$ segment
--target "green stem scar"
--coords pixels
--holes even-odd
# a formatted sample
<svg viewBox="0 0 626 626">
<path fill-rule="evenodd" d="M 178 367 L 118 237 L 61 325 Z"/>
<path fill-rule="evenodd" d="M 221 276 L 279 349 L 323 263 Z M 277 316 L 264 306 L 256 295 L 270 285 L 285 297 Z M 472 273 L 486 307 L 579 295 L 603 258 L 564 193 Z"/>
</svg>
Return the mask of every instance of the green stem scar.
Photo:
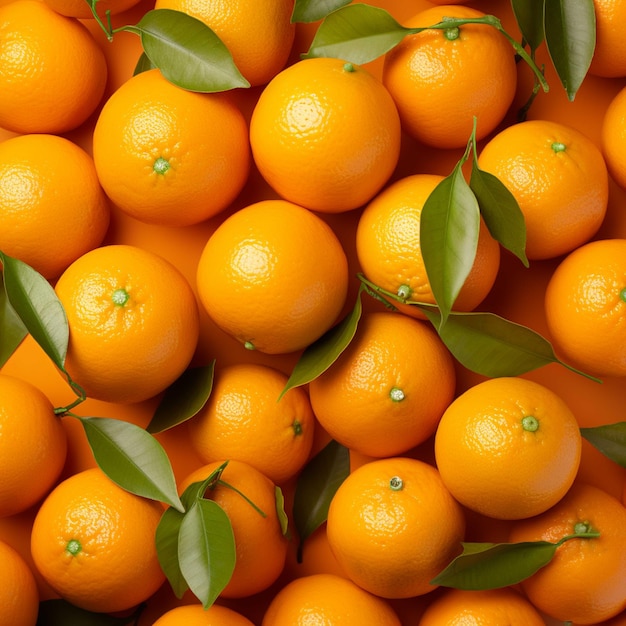
<svg viewBox="0 0 626 626">
<path fill-rule="evenodd" d="M 292 427 L 295 435 L 298 436 L 302 435 L 303 430 L 301 422 L 298 420 L 296 418 L 292 424 Z"/>
<path fill-rule="evenodd" d="M 395 476 L 390 479 L 389 484 L 390 489 L 394 491 L 398 491 L 402 490 L 403 486 L 403 481 L 399 476 Z"/>
<path fill-rule="evenodd" d="M 66 550 L 70 555 L 75 556 L 82 551 L 82 547 L 79 541 L 75 539 L 71 539 L 66 546 Z"/>
<path fill-rule="evenodd" d="M 566 146 L 564 143 L 560 142 L 553 142 L 551 145 L 552 150 L 556 153 L 560 152 L 564 152 L 566 150 Z"/>
<path fill-rule="evenodd" d="M 626 288 L 623 288 L 620 292 L 619 296 L 622 301 L 626 302 Z"/>
<path fill-rule="evenodd" d="M 574 533 L 577 535 L 583 535 L 592 534 L 595 532 L 591 524 L 587 521 L 578 521 L 574 526 Z"/>
<path fill-rule="evenodd" d="M 402 389 L 401 389 L 397 387 L 394 387 L 390 390 L 389 395 L 390 397 L 393 402 L 399 402 L 405 399 L 405 395 Z"/>
<path fill-rule="evenodd" d="M 523 417 L 521 421 L 524 430 L 530 432 L 536 432 L 539 427 L 539 421 L 535 417 L 531 415 L 526 415 L 528 416 Z"/>
<path fill-rule="evenodd" d="M 244 344 L 245 349 L 250 350 L 252 350 L 251 351 L 256 349 L 253 343 L 249 341 L 245 341 Z"/>
<path fill-rule="evenodd" d="M 403 300 L 404 300 L 408 299 L 411 295 L 411 289 L 409 285 L 403 284 L 401 285 L 400 285 L 397 291 L 397 296 Z"/>
<path fill-rule="evenodd" d="M 354 72 L 355 70 L 354 66 L 352 63 L 346 62 L 343 67 L 344 71 L 349 72 Z"/>
<path fill-rule="evenodd" d="M 113 303 L 117 306 L 124 306 L 128 301 L 130 297 L 129 293 L 123 288 L 119 288 L 114 291 L 111 296 Z"/>
<path fill-rule="evenodd" d="M 153 166 L 153 170 L 158 174 L 162 175 L 166 173 L 170 168 L 170 164 L 166 159 L 162 157 L 158 157 L 154 162 Z"/>
</svg>

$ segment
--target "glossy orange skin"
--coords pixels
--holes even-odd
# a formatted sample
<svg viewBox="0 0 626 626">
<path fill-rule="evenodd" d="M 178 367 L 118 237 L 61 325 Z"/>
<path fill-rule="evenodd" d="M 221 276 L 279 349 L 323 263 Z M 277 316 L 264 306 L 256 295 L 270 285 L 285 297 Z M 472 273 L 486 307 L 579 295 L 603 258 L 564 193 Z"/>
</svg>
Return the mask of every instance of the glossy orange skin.
<svg viewBox="0 0 626 626">
<path fill-rule="evenodd" d="M 193 604 L 174 608 L 162 615 L 152 626 L 253 626 L 253 623 L 245 617 L 226 607 L 213 604 L 208 610 L 199 604 Z"/>
<path fill-rule="evenodd" d="M 4 623 L 14 626 L 36 626 L 39 609 L 39 595 L 35 578 L 29 566 L 17 550 L 8 543 L 0 540 L 0 560 L 2 564 L 2 584 L 0 588 L 0 620 Z"/>
</svg>

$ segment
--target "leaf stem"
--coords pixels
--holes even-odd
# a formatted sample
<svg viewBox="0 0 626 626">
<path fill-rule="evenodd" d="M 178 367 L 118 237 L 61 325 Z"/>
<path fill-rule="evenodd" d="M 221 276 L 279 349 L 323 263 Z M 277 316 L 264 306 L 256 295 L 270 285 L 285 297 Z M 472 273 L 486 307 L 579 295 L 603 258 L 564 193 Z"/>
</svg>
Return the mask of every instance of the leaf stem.
<svg viewBox="0 0 626 626">
<path fill-rule="evenodd" d="M 54 409 L 54 415 L 63 415 L 68 414 L 70 410 L 76 407 L 87 399 L 86 393 L 82 387 L 72 379 L 67 371 L 63 370 L 63 372 L 71 389 L 73 390 L 77 397 L 74 401 L 67 405 L 62 407 L 58 407 Z"/>
</svg>

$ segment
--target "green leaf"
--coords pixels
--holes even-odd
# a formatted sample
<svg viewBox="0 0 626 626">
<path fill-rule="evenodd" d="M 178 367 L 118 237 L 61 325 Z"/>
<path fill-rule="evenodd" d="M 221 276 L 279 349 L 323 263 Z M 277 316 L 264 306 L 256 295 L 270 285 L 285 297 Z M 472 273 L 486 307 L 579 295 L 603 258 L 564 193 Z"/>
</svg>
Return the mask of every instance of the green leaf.
<svg viewBox="0 0 626 626">
<path fill-rule="evenodd" d="M 167 388 L 147 428 L 149 433 L 158 433 L 173 427 L 189 419 L 195 415 L 203 408 L 211 394 L 213 384 L 215 360 L 205 367 L 189 368 L 171 385 Z"/>
<path fill-rule="evenodd" d="M 363 289 L 359 289 L 355 304 L 351 312 L 342 320 L 304 350 L 297 362 L 286 384 L 279 397 L 279 401 L 289 389 L 309 383 L 329 368 L 337 359 L 353 339 L 362 313 L 362 306 L 360 295 Z"/>
<path fill-rule="evenodd" d="M 140 56 L 140 57 L 133 71 L 133 75 L 137 75 L 144 72 L 148 71 L 152 69 L 156 69 L 156 65 L 153 64 L 148 57 L 144 51 Z"/>
<path fill-rule="evenodd" d="M 289 519 L 286 513 L 285 508 L 285 500 L 284 495 L 282 490 L 279 486 L 275 486 L 275 491 L 276 509 L 278 518 L 280 523 L 281 531 L 284 536 L 288 536 L 289 534 L 288 523 L 289 525 Z"/>
<path fill-rule="evenodd" d="M 524 39 L 528 44 L 532 52 L 538 49 L 544 39 L 544 4 L 545 0 L 511 0 L 512 8 L 517 24 Z"/>
<path fill-rule="evenodd" d="M 357 2 L 336 10 L 327 16 L 318 28 L 308 51 L 301 58 L 328 57 L 336 58 L 357 64 L 367 63 L 383 55 L 398 44 L 407 35 L 416 31 L 401 26 L 386 10 Z"/>
<path fill-rule="evenodd" d="M 614 424 L 583 428 L 580 429 L 582 436 L 607 457 L 621 466 L 626 468 L 626 422 L 613 423 Z"/>
<path fill-rule="evenodd" d="M 116 617 L 102 613 L 94 613 L 78 607 L 62 599 L 48 599 L 40 602 L 36 626 L 57 626 L 61 624 L 64 626 L 124 626 L 136 623 L 139 614 L 144 607 L 139 607 L 132 615 L 125 617 Z"/>
<path fill-rule="evenodd" d="M 181 598 L 189 587 L 186 582 L 181 571 L 178 559 L 178 541 L 180 528 L 185 514 L 173 508 L 169 508 L 164 511 L 157 527 L 155 538 L 158 561 L 173 591 L 177 598 Z"/>
<path fill-rule="evenodd" d="M 183 506 L 178 496 L 175 479 L 169 458 L 159 442 L 144 429 L 131 423 L 116 419 L 101 417 L 78 417 L 82 424 L 96 462 L 109 478 L 124 489 L 137 495 L 166 503 L 183 512 Z"/>
<path fill-rule="evenodd" d="M 451 174 L 444 178 L 431 193 L 424 204 L 420 221 L 420 244 L 424 263 L 433 295 L 441 313 L 440 324 L 444 326 L 458 294 L 474 264 L 478 241 L 480 225 L 480 212 L 477 200 L 463 176 L 462 167 L 463 161 L 459 161 Z"/>
<path fill-rule="evenodd" d="M 3 274 L 0 271 L 0 368 L 3 366 L 17 348 L 28 333 L 22 322 L 9 303 L 4 286 Z"/>
<path fill-rule="evenodd" d="M 178 541 L 178 559 L 181 571 L 190 589 L 206 608 L 210 607 L 230 580 L 234 569 L 236 557 L 235 542 L 230 520 L 224 510 L 215 501 L 199 498 L 185 514 L 181 523 Z"/>
<path fill-rule="evenodd" d="M 594 4 L 593 0 L 550 0 L 545 3 L 544 23 L 546 43 L 551 60 L 570 101 L 574 100 L 575 96 L 587 73 L 594 53 L 596 37 L 596 28 Z"/>
<path fill-rule="evenodd" d="M 214 32 L 202 21 L 183 12 L 170 9 L 155 9 L 147 12 L 135 26 L 127 28 L 140 35 L 143 48 L 151 63 L 158 67 L 165 78 L 174 84 L 188 90 L 207 93 L 224 91 L 239 87 L 250 87 L 249 82 L 244 78 L 234 62 L 230 51 Z"/>
<path fill-rule="evenodd" d="M 300 541 L 298 548 L 298 561 L 302 562 L 302 554 L 303 544 L 310 535 L 326 521 L 331 500 L 339 487 L 350 472 L 350 457 L 348 448 L 332 440 L 313 457 L 304 467 L 298 477 L 294 496 L 293 515 L 294 522 Z"/>
<path fill-rule="evenodd" d="M 3 266 L 5 292 L 8 302 L 26 329 L 45 352 L 60 369 L 63 371 L 69 338 L 69 329 L 65 312 L 54 290 L 48 281 L 31 267 L 21 261 L 0 252 L 0 260 Z"/>
<path fill-rule="evenodd" d="M 296 0 L 291 18 L 291 23 L 311 23 L 325 18 L 329 13 L 350 3 L 351 0 Z"/>
<path fill-rule="evenodd" d="M 470 180 L 470 187 L 476 197 L 481 214 L 493 238 L 520 259 L 525 266 L 530 266 L 525 251 L 526 241 L 526 228 L 524 216 L 514 196 L 508 189 L 496 176 L 479 168 L 476 158 L 474 157 Z"/>
</svg>

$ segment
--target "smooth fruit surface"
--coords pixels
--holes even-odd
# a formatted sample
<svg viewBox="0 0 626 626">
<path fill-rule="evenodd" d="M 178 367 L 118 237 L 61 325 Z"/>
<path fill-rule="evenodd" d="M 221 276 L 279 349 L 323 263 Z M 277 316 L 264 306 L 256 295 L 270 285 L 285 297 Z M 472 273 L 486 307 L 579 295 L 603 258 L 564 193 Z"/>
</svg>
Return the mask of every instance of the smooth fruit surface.
<svg viewBox="0 0 626 626">
<path fill-rule="evenodd" d="M 2 565 L 0 577 L 2 583 L 0 587 L 0 623 L 15 626 L 36 626 L 39 609 L 39 594 L 36 581 L 32 572 L 28 565 L 16 550 L 4 541 L 0 541 L 0 561 Z"/>
<path fill-rule="evenodd" d="M 626 19 L 626 8 L 623 3 L 610 0 L 593 0 L 596 31 L 596 38 L 593 57 L 589 69 L 589 73 L 596 76 L 609 77 L 621 77 L 626 76 L 626 45 L 621 36 L 621 27 Z"/>
<path fill-rule="evenodd" d="M 621 188 L 626 189 L 626 167 L 624 145 L 626 138 L 626 88 L 622 88 L 611 99 L 603 113 L 601 131 L 601 145 L 605 160 L 610 174 L 613 179 Z"/>
<path fill-rule="evenodd" d="M 206 610 L 202 605 L 196 604 L 174 607 L 165 613 L 154 622 L 152 626 L 253 626 L 252 622 L 232 609 L 214 604 Z"/>
<path fill-rule="evenodd" d="M 48 5 L 58 13 L 65 16 L 78 18 L 82 19 L 93 18 L 93 13 L 91 9 L 91 2 L 85 2 L 85 0 L 44 0 Z M 136 5 L 141 0 L 97 0 L 96 6 L 97 14 L 102 18 L 106 18 L 107 11 L 111 15 L 116 15 L 125 11 Z"/>
</svg>

